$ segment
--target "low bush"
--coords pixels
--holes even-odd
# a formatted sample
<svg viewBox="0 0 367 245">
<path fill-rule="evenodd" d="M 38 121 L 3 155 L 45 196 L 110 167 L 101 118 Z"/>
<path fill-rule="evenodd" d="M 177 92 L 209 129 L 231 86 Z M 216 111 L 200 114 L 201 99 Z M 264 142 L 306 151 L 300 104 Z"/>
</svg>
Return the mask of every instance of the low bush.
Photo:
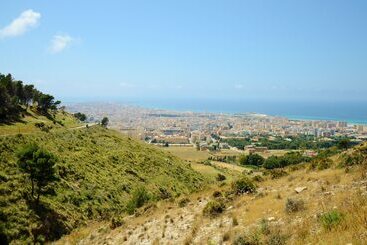
<svg viewBox="0 0 367 245">
<path fill-rule="evenodd" d="M 287 176 L 288 174 L 285 170 L 281 169 L 272 169 L 274 170 L 270 170 L 270 175 L 272 179 L 278 179 L 282 177 Z"/>
<path fill-rule="evenodd" d="M 132 214 L 134 213 L 136 209 L 141 207 L 151 199 L 151 197 L 150 195 L 144 187 L 140 187 L 136 189 L 135 189 L 132 194 L 132 197 L 126 206 L 126 211 L 129 213 L 127 214 Z"/>
<path fill-rule="evenodd" d="M 225 209 L 225 205 L 224 203 L 220 201 L 215 201 L 209 201 L 203 210 L 203 213 L 205 216 L 212 217 L 218 216 L 219 214 L 223 213 Z"/>
<path fill-rule="evenodd" d="M 223 193 L 219 191 L 214 191 L 212 196 L 215 198 L 220 198 L 224 195 L 221 194 Z"/>
<path fill-rule="evenodd" d="M 310 165 L 310 169 L 324 170 L 330 168 L 332 166 L 333 162 L 330 158 L 323 158 L 325 157 L 320 158 L 318 157 L 312 161 Z"/>
<path fill-rule="evenodd" d="M 178 205 L 179 207 L 183 207 L 187 206 L 187 205 L 190 201 L 191 200 L 187 198 L 183 198 L 179 200 Z"/>
<path fill-rule="evenodd" d="M 226 180 L 226 176 L 220 173 L 219 172 L 216 178 L 217 181 L 222 181 Z"/>
<path fill-rule="evenodd" d="M 345 154 L 343 157 L 342 161 L 340 165 L 343 167 L 356 165 L 360 165 L 366 163 L 367 163 L 367 155 L 361 151 L 356 151 L 354 154 L 350 155 Z"/>
<path fill-rule="evenodd" d="M 327 230 L 331 230 L 339 225 L 342 221 L 344 217 L 344 215 L 340 212 L 337 210 L 334 210 L 330 211 L 321 215 L 320 217 L 320 221 L 325 229 Z"/>
<path fill-rule="evenodd" d="M 264 178 L 260 175 L 255 175 L 252 179 L 253 181 L 260 182 L 264 181 Z"/>
<path fill-rule="evenodd" d="M 115 218 L 114 216 L 111 220 L 110 228 L 113 229 L 114 229 L 123 225 L 124 225 L 125 221 L 124 223 L 123 217 L 117 216 Z"/>
<path fill-rule="evenodd" d="M 271 245 L 282 245 L 286 244 L 287 236 L 279 231 L 279 230 L 272 232 L 268 237 L 266 244 Z"/>
<path fill-rule="evenodd" d="M 305 209 L 305 205 L 303 200 L 299 199 L 294 199 L 288 198 L 286 202 L 285 211 L 288 213 L 293 213 L 301 211 Z"/>
<path fill-rule="evenodd" d="M 246 177 L 242 177 L 242 178 L 237 180 L 232 183 L 232 189 L 235 194 L 239 195 L 247 193 L 253 193 L 256 191 L 256 187 L 254 183 L 248 178 Z"/>
</svg>

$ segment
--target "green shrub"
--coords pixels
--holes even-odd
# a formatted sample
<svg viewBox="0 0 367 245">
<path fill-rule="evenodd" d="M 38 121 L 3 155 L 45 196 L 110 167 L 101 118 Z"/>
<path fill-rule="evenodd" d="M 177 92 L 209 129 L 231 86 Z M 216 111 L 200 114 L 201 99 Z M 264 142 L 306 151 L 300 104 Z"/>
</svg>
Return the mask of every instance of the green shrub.
<svg viewBox="0 0 367 245">
<path fill-rule="evenodd" d="M 242 177 L 241 179 L 237 180 L 232 183 L 232 190 L 233 190 L 235 194 L 239 195 L 247 193 L 253 193 L 256 191 L 256 187 L 254 183 L 248 178 L 246 177 Z"/>
<path fill-rule="evenodd" d="M 330 211 L 321 215 L 320 217 L 320 221 L 325 229 L 328 230 L 330 230 L 338 226 L 342 221 L 344 217 L 344 215 L 340 212 L 337 210 L 334 210 Z"/>
<path fill-rule="evenodd" d="M 303 200 L 299 199 L 294 199 L 288 198 L 286 202 L 285 211 L 288 213 L 293 213 L 304 210 L 305 209 L 305 205 Z"/>
<path fill-rule="evenodd" d="M 127 204 L 126 209 L 129 214 L 133 214 L 134 213 L 136 209 L 141 207 L 151 199 L 151 197 L 150 195 L 144 187 L 139 187 L 132 192 L 132 197 L 128 203 Z"/>
<path fill-rule="evenodd" d="M 203 213 L 205 216 L 212 217 L 218 216 L 219 214 L 223 213 L 225 209 L 225 205 L 224 203 L 220 201 L 217 201 L 213 200 L 215 201 L 210 201 L 208 202 L 203 210 Z"/>
<path fill-rule="evenodd" d="M 261 166 L 262 166 L 265 160 L 263 157 L 257 154 L 252 154 L 248 155 L 241 155 L 239 158 L 239 163 L 242 165 Z"/>
</svg>

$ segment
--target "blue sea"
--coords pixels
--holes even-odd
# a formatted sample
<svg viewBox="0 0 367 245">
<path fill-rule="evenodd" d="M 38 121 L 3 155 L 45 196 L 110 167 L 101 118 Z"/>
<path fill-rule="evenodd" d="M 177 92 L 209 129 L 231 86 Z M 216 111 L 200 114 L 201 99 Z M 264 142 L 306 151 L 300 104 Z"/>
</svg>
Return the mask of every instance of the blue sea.
<svg viewBox="0 0 367 245">
<path fill-rule="evenodd" d="M 276 116 L 286 117 L 290 119 L 301 120 L 322 120 L 345 121 L 351 124 L 367 124 L 367 101 L 361 102 L 338 102 L 322 101 L 318 102 L 294 101 L 271 101 L 238 99 L 234 100 L 228 99 L 181 99 L 177 98 L 167 99 L 148 99 L 144 98 L 134 99 L 108 98 L 110 99 L 99 99 L 98 102 L 115 102 L 149 108 L 179 111 L 206 112 L 231 114 L 240 113 L 258 113 Z M 79 99 L 78 101 L 74 100 L 69 102 L 95 102 L 97 101 L 89 99 L 85 101 Z"/>
<path fill-rule="evenodd" d="M 281 116 L 297 120 L 322 120 L 345 121 L 351 124 L 367 124 L 367 102 L 287 102 L 259 101 L 233 100 L 197 99 L 187 100 L 173 99 L 171 100 L 156 100 L 136 101 L 131 103 L 143 107 L 165 109 L 179 111 L 207 112 L 220 113 L 228 113 L 232 114 L 237 113 L 244 113 L 253 112 L 276 116 Z"/>
</svg>

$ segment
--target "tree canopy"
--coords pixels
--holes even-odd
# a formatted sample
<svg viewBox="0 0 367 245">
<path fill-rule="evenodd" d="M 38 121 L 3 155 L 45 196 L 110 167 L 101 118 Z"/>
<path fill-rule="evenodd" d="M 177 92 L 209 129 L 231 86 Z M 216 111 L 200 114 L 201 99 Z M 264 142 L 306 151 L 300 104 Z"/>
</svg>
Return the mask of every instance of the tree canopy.
<svg viewBox="0 0 367 245">
<path fill-rule="evenodd" d="M 35 144 L 26 145 L 26 146 L 18 152 L 18 165 L 21 171 L 25 173 L 29 178 L 31 182 L 31 197 L 36 200 L 39 201 L 40 196 L 43 192 L 45 187 L 52 181 L 56 180 L 56 170 L 55 172 L 56 157 L 52 154 L 41 148 Z"/>
<path fill-rule="evenodd" d="M 56 110 L 58 105 L 62 102 L 58 101 L 55 101 L 53 95 L 45 94 L 36 89 L 33 85 L 23 85 L 23 82 L 14 79 L 11 74 L 6 75 L 0 74 L 0 122 L 13 121 L 19 119 L 20 117 L 25 111 L 28 106 L 33 105 L 39 112 L 43 114 L 47 114 L 49 110 Z"/>
</svg>

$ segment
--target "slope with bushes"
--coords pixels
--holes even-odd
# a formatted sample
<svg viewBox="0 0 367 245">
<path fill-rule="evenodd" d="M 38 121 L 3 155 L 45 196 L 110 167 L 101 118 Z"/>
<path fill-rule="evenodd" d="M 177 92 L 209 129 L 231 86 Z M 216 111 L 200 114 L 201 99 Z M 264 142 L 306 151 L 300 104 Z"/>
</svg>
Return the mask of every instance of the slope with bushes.
<svg viewBox="0 0 367 245">
<path fill-rule="evenodd" d="M 116 132 L 96 126 L 90 128 L 75 130 L 60 130 L 53 132 L 41 132 L 29 135 L 23 135 L 9 136 L 0 138 L 0 233 L 2 241 L 17 243 L 54 240 L 91 220 L 109 220 L 112 216 L 134 211 L 143 202 L 173 198 L 199 189 L 203 184 L 203 178 L 187 164 L 175 157 L 156 148 L 122 136 Z M 31 189 L 30 182 L 18 167 L 16 154 L 17 150 L 32 142 L 56 156 L 57 160 L 56 167 L 58 180 L 52 183 L 37 205 L 28 197 Z M 144 193 L 144 196 L 134 196 L 136 193 Z"/>
<path fill-rule="evenodd" d="M 56 244 L 216 244 L 269 244 L 273 245 L 294 244 L 365 244 L 367 240 L 367 144 L 365 144 L 341 153 L 309 162 L 270 170 L 259 169 L 236 180 L 224 180 L 213 183 L 209 189 L 181 198 L 175 202 L 169 201 L 161 201 L 152 209 L 139 215 L 131 216 L 123 218 L 118 226 L 103 222 L 86 227 L 62 238 Z M 330 160 L 330 164 L 319 163 L 320 159 Z"/>
</svg>

